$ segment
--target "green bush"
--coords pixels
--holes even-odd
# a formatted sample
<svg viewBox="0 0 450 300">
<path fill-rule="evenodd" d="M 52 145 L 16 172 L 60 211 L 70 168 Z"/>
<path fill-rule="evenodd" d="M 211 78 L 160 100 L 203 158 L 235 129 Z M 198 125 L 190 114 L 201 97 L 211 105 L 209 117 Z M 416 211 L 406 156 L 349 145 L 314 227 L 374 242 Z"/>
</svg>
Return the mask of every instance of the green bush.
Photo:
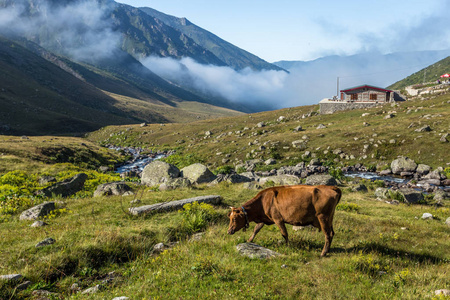
<svg viewBox="0 0 450 300">
<path fill-rule="evenodd" d="M 160 160 L 176 166 L 180 169 L 193 164 L 196 163 L 204 163 L 202 162 L 204 161 L 194 154 L 188 154 L 184 155 L 180 154 L 173 154 L 169 156 L 162 159 Z"/>
<path fill-rule="evenodd" d="M 342 211 L 353 212 L 351 211 L 358 212 L 360 208 L 360 206 L 358 205 L 353 203 L 349 203 L 347 202 L 345 203 L 340 203 L 336 206 L 336 210 Z"/>
<path fill-rule="evenodd" d="M 341 168 L 337 167 L 336 168 L 330 167 L 329 170 L 329 174 L 333 177 L 337 179 L 342 180 L 344 178 L 344 174 Z"/>
<path fill-rule="evenodd" d="M 231 174 L 234 169 L 232 166 L 227 165 L 225 166 L 221 166 L 217 167 L 215 171 L 213 172 L 215 175 L 222 174 Z"/>
<path fill-rule="evenodd" d="M 190 234 L 194 233 L 199 232 L 205 229 L 209 223 L 214 221 L 218 219 L 219 215 L 215 210 L 213 206 L 209 204 L 203 203 L 193 202 L 195 203 L 188 203 L 183 206 L 183 210 L 179 210 L 179 214 L 181 214 L 182 218 L 182 225 L 186 230 L 186 232 Z"/>
</svg>

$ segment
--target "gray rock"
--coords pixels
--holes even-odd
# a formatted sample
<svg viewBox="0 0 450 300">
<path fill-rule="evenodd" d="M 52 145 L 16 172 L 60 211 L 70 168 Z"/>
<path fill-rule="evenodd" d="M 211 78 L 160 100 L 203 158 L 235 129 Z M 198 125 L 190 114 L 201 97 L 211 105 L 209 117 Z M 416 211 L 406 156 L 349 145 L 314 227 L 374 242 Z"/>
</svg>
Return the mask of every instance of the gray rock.
<svg viewBox="0 0 450 300">
<path fill-rule="evenodd" d="M 446 225 L 450 227 L 450 217 L 448 217 L 445 222 Z"/>
<path fill-rule="evenodd" d="M 180 171 L 176 166 L 157 160 L 148 164 L 144 169 L 141 175 L 141 182 L 148 186 L 155 186 L 160 184 L 170 178 L 176 178 L 180 176 Z"/>
<path fill-rule="evenodd" d="M 399 158 L 394 160 L 391 164 L 391 169 L 394 174 L 399 174 L 402 172 L 413 172 L 417 169 L 417 164 L 412 160 L 406 157 L 401 157 Z"/>
<path fill-rule="evenodd" d="M 415 204 L 424 199 L 424 197 L 422 193 L 411 188 L 402 188 L 397 191 L 403 196 L 405 202 L 411 204 Z"/>
<path fill-rule="evenodd" d="M 264 184 L 270 181 L 274 183 L 276 185 L 297 185 L 301 183 L 301 179 L 296 176 L 290 175 L 278 175 L 274 176 L 271 176 L 260 178 L 259 182 L 260 184 Z"/>
<path fill-rule="evenodd" d="M 326 129 L 327 127 L 323 124 L 319 124 L 316 129 Z"/>
<path fill-rule="evenodd" d="M 34 223 L 29 226 L 32 227 L 40 227 L 48 225 L 48 224 L 42 221 L 35 221 Z"/>
<path fill-rule="evenodd" d="M 450 296 L 450 290 L 446 289 L 441 289 L 439 290 L 435 290 L 434 294 L 437 295 Z"/>
<path fill-rule="evenodd" d="M 390 169 L 386 169 L 381 171 L 380 170 L 379 175 L 384 176 L 392 174 L 392 170 Z"/>
<path fill-rule="evenodd" d="M 275 159 L 271 158 L 269 159 L 268 159 L 263 163 L 266 165 L 272 165 L 277 163 L 277 161 Z"/>
<path fill-rule="evenodd" d="M 304 140 L 296 140 L 292 142 L 292 146 L 295 148 L 299 149 L 300 150 L 305 150 L 307 147 L 307 142 Z"/>
<path fill-rule="evenodd" d="M 433 215 L 430 213 L 423 213 L 422 217 L 420 218 L 425 219 L 433 219 Z"/>
<path fill-rule="evenodd" d="M 306 180 L 306 184 L 309 185 L 329 185 L 333 186 L 337 185 L 337 182 L 335 178 L 330 175 L 325 174 L 323 175 L 312 175 L 307 177 Z"/>
<path fill-rule="evenodd" d="M 161 212 L 181 209 L 185 204 L 190 203 L 196 202 L 201 203 L 220 204 L 223 198 L 219 195 L 211 195 L 209 196 L 200 196 L 192 198 L 173 201 L 154 204 L 152 205 L 148 205 L 137 207 L 132 207 L 128 209 L 132 215 L 141 215 L 154 212 Z"/>
<path fill-rule="evenodd" d="M 312 159 L 311 159 L 308 165 L 309 166 L 321 166 L 322 164 L 318 158 L 314 158 Z"/>
<path fill-rule="evenodd" d="M 113 182 L 109 183 L 105 183 L 98 186 L 93 195 L 95 197 L 103 196 L 118 195 L 122 195 L 127 192 L 132 190 L 130 186 L 123 182 Z"/>
<path fill-rule="evenodd" d="M 101 166 L 100 165 L 99 170 L 101 173 L 105 173 L 109 171 L 109 167 L 107 166 Z"/>
<path fill-rule="evenodd" d="M 435 192 L 433 199 L 433 200 L 440 201 L 448 199 L 449 197 L 448 193 L 440 189 L 437 189 Z"/>
<path fill-rule="evenodd" d="M 17 281 L 23 278 L 24 277 L 20 274 L 10 274 L 6 275 L 0 275 L 0 280 L 9 281 Z"/>
<path fill-rule="evenodd" d="M 449 142 L 447 138 L 448 138 L 449 134 L 447 133 L 445 134 L 443 134 L 440 139 L 440 142 L 444 143 L 448 143 Z"/>
<path fill-rule="evenodd" d="M 33 284 L 31 281 L 26 281 L 20 284 L 16 287 L 16 290 L 20 290 L 19 291 L 27 289 L 27 288 Z"/>
<path fill-rule="evenodd" d="M 119 296 L 121 297 L 116 297 L 111 300 L 127 300 L 130 298 L 125 296 Z"/>
<path fill-rule="evenodd" d="M 273 257 L 280 256 L 281 254 L 272 250 L 266 248 L 256 244 L 252 243 L 241 243 L 236 246 L 236 248 L 241 255 L 246 256 L 252 259 L 257 258 L 261 259 L 265 259 Z"/>
<path fill-rule="evenodd" d="M 435 170 L 433 171 L 432 171 L 423 177 L 423 178 L 428 179 L 433 179 L 442 180 L 446 178 L 445 175 L 443 175 L 439 170 Z"/>
<path fill-rule="evenodd" d="M 428 125 L 426 125 L 422 127 L 415 130 L 417 132 L 427 132 L 432 131 L 431 127 Z"/>
<path fill-rule="evenodd" d="M 378 187 L 375 191 L 374 193 L 377 198 L 382 199 L 389 199 L 389 190 L 388 188 Z"/>
<path fill-rule="evenodd" d="M 50 213 L 51 211 L 55 210 L 55 202 L 47 202 L 40 204 L 29 209 L 21 213 L 19 220 L 35 220 L 41 217 L 43 217 Z"/>
<path fill-rule="evenodd" d="M 258 190 L 262 189 L 262 186 L 259 184 L 255 182 L 247 182 L 243 184 L 243 188 L 249 190 Z"/>
<path fill-rule="evenodd" d="M 164 191 L 190 187 L 192 185 L 188 178 L 171 178 L 169 179 L 168 179 L 159 186 L 159 190 Z"/>
<path fill-rule="evenodd" d="M 367 187 L 363 184 L 359 184 L 355 186 L 352 189 L 353 191 L 358 192 L 368 192 L 368 191 Z"/>
<path fill-rule="evenodd" d="M 418 164 L 416 171 L 419 175 L 424 175 L 428 174 L 431 170 L 431 167 L 427 165 L 423 164 Z"/>
<path fill-rule="evenodd" d="M 56 241 L 52 238 L 47 238 L 35 245 L 36 248 L 47 246 L 55 243 Z"/>
<path fill-rule="evenodd" d="M 266 126 L 265 122 L 259 122 L 256 126 L 260 128 L 265 127 Z"/>
<path fill-rule="evenodd" d="M 182 169 L 181 173 L 183 177 L 188 179 L 191 183 L 195 184 L 208 183 L 214 180 L 217 177 L 204 165 L 199 163 L 195 163 Z"/>
<path fill-rule="evenodd" d="M 81 292 L 81 294 L 91 294 L 96 293 L 104 288 L 102 285 L 96 285 L 96 286 L 89 288 Z"/>
<path fill-rule="evenodd" d="M 302 126 L 298 125 L 300 126 L 295 127 L 293 130 L 296 132 L 302 131 Z"/>
<path fill-rule="evenodd" d="M 83 189 L 85 181 L 89 177 L 84 173 L 80 173 L 66 180 L 57 183 L 42 190 L 42 192 L 45 196 L 50 197 L 54 195 L 64 197 L 68 197 L 74 194 Z"/>
</svg>

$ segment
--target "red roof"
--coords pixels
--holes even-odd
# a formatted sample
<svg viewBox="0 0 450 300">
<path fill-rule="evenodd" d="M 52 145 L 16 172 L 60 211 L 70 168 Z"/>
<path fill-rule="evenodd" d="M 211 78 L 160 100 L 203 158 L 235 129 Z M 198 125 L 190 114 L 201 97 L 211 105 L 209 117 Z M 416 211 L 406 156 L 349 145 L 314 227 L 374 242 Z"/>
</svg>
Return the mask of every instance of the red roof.
<svg viewBox="0 0 450 300">
<path fill-rule="evenodd" d="M 382 88 L 369 85 L 360 85 L 362 86 L 358 86 L 343 90 L 339 91 L 345 93 L 357 90 L 366 88 L 368 89 L 380 91 L 385 92 L 392 92 L 392 90 L 390 90 Z"/>
</svg>

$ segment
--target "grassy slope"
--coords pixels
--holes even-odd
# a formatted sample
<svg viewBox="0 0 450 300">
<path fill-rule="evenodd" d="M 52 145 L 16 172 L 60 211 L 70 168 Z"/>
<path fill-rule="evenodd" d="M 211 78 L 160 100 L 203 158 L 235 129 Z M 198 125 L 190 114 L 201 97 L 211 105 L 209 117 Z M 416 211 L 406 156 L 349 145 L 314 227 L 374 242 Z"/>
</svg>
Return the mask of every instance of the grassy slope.
<svg viewBox="0 0 450 300">
<path fill-rule="evenodd" d="M 229 155 L 230 165 L 246 160 L 246 155 L 253 150 L 252 158 L 268 159 L 276 153 L 283 158 L 278 160 L 280 165 L 295 164 L 304 152 L 293 148 L 291 142 L 307 136 L 307 150 L 315 153 L 326 160 L 333 160 L 337 156 L 331 154 L 331 150 L 340 149 L 349 156 L 354 155 L 355 159 L 340 159 L 339 165 L 362 163 L 369 165 L 389 163 L 399 155 L 405 155 L 420 163 L 428 164 L 434 167 L 441 166 L 445 167 L 450 161 L 447 144 L 439 142 L 441 135 L 450 131 L 450 111 L 449 107 L 450 95 L 446 94 L 424 101 L 419 100 L 403 102 L 394 107 L 389 104 L 382 107 L 342 112 L 331 115 L 318 115 L 302 119 L 303 114 L 318 110 L 317 106 L 298 107 L 241 116 L 202 121 L 191 123 L 187 127 L 183 124 L 150 125 L 146 127 L 132 126 L 110 126 L 89 135 L 88 139 L 106 143 L 141 146 L 151 148 L 164 148 L 177 149 L 180 154 L 194 154 L 201 160 L 213 167 L 221 166 L 224 155 Z M 418 132 L 414 131 L 425 125 L 431 126 L 432 132 Z M 384 119 L 387 112 L 395 112 L 395 118 Z M 262 128 L 255 127 L 262 120 L 268 125 Z M 205 138 L 205 131 L 212 131 L 213 137 Z M 296 132 L 292 129 L 300 125 L 304 131 Z M 287 121 L 277 122 L 279 116 L 285 116 Z M 316 129 L 319 124 L 325 124 L 327 129 Z M 262 145 L 266 146 L 266 150 L 259 150 Z M 364 153 L 364 145 L 368 145 L 368 149 Z M 362 113 L 370 113 L 363 118 Z M 370 126 L 362 126 L 365 121 Z M 323 153 L 328 149 L 328 154 Z"/>
<path fill-rule="evenodd" d="M 173 191 L 136 190 L 138 196 L 92 198 L 87 194 L 80 198 L 58 199 L 59 213 L 47 220 L 49 227 L 30 228 L 31 221 L 19 221 L 20 210 L 7 216 L 0 225 L 0 274 L 21 273 L 35 284 L 24 291 L 14 291 L 14 286 L 0 281 L 0 298 L 28 299 L 34 289 L 47 289 L 73 299 L 86 299 L 85 295 L 76 294 L 69 289 L 76 282 L 82 290 L 100 283 L 110 272 L 115 271 L 116 279 L 102 291 L 88 299 L 108 299 L 124 295 L 131 298 L 174 299 L 300 299 L 421 299 L 431 297 L 434 290 L 448 288 L 450 267 L 448 253 L 450 228 L 443 223 L 450 215 L 448 199 L 440 209 L 425 205 L 391 205 L 374 200 L 372 184 L 369 194 L 352 192 L 345 185 L 341 206 L 335 216 L 335 235 L 329 257 L 319 258 L 324 239 L 323 234 L 307 229 L 294 233 L 289 225 L 291 246 L 285 246 L 276 226 L 266 226 L 255 239 L 256 243 L 282 253 L 281 257 L 268 260 L 251 260 L 238 255 L 235 246 L 249 237 L 250 232 L 238 232 L 233 237 L 226 234 L 228 205 L 240 205 L 257 193 L 241 186 L 223 183 L 214 187 L 203 186 Z M 260 146 L 247 144 L 254 140 L 278 142 L 277 151 L 283 158 L 279 164 L 288 164 L 303 152 L 288 147 L 291 141 L 309 135 L 308 148 L 319 154 L 329 146 L 359 156 L 364 144 L 383 139 L 395 138 L 400 143 L 384 145 L 388 161 L 399 154 L 407 154 L 417 161 L 435 166 L 449 163 L 448 144 L 438 143 L 440 133 L 449 131 L 449 96 L 445 95 L 430 100 L 404 103 L 395 108 L 388 107 L 301 119 L 301 115 L 317 109 L 313 106 L 191 123 L 187 126 L 182 124 L 109 127 L 90 135 L 89 139 L 139 145 L 148 147 L 171 148 L 178 146 L 181 153 L 192 153 L 212 165 L 221 165 L 219 151 L 230 154 L 232 161 L 244 159 L 247 152 Z M 52 160 L 38 150 L 47 145 L 49 150 L 63 146 L 82 152 L 85 148 L 102 153 L 106 161 L 118 160 L 113 154 L 84 139 L 44 137 L 33 137 L 29 140 L 3 136 L 0 142 L 1 173 L 14 169 L 24 169 L 32 173 L 51 173 L 68 166 L 49 165 L 42 162 Z M 142 200 L 141 205 L 218 193 L 224 198 L 223 206 L 215 207 L 220 216 L 206 228 L 203 239 L 198 242 L 187 242 L 188 234 L 180 213 L 174 212 L 143 217 L 131 217 L 125 213 L 130 201 L 136 198 Z M 154 256 L 151 250 L 156 243 L 179 241 L 176 247 Z M 48 237 L 55 238 L 56 244 L 41 248 L 34 248 L 37 243 Z M 385 121 L 380 111 L 397 110 L 397 117 Z M 434 130 L 429 133 L 417 133 L 413 129 L 428 123 Z M 425 212 L 433 213 L 435 219 L 426 221 L 419 218 Z M 294 133 L 291 129 L 301 124 L 306 131 Z M 260 121 L 268 122 L 266 127 L 251 129 Z M 204 138 L 206 129 L 213 132 L 213 138 Z M 217 135 L 234 132 L 215 142 Z M 319 123 L 327 124 L 327 129 L 315 129 Z M 275 122 L 282 115 L 288 118 L 286 122 Z M 421 118 L 427 114 L 438 115 L 430 119 Z M 240 130 L 246 135 L 237 137 L 235 130 Z M 367 117 L 360 117 L 363 112 L 372 113 Z M 363 127 L 361 122 L 369 122 L 371 126 Z M 373 163 L 376 159 L 369 159 L 362 162 Z M 409 123 L 415 123 L 414 127 L 407 129 Z M 406 114 L 407 107 L 414 109 Z M 373 153 L 373 144 L 368 155 Z"/>
</svg>

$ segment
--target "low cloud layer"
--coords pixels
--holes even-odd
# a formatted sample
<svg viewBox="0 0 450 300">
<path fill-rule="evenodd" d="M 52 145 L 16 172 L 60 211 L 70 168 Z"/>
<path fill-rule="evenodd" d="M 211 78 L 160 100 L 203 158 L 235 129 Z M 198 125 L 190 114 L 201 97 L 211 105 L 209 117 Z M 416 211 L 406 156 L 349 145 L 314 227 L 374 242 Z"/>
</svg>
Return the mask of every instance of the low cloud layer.
<svg viewBox="0 0 450 300">
<path fill-rule="evenodd" d="M 28 1 L 20 0 L 14 2 L 8 7 L 0 9 L 0 34 L 24 36 L 40 45 L 82 61 L 99 59 L 109 56 L 120 43 L 121 35 L 113 31 L 112 20 L 108 18 L 111 12 L 113 3 L 105 4 L 100 4 L 96 1 L 77 1 L 62 5 L 60 2 L 50 3 L 46 1 L 39 1 L 38 7 L 31 7 Z"/>
</svg>

